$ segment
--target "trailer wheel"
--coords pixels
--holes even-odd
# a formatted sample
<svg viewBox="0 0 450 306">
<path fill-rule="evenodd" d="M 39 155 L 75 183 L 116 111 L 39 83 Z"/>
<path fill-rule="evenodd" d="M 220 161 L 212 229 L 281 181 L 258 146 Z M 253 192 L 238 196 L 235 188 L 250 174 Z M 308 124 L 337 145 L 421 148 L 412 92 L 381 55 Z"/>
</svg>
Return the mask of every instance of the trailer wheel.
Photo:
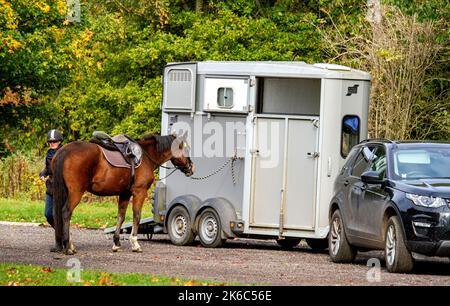
<svg viewBox="0 0 450 306">
<path fill-rule="evenodd" d="M 186 245 L 191 244 L 194 240 L 195 236 L 192 230 L 191 225 L 191 220 L 188 211 L 182 206 L 176 206 L 170 213 L 167 226 L 169 236 L 172 243 L 176 245 Z"/>
<path fill-rule="evenodd" d="M 301 238 L 287 238 L 283 239 L 278 239 L 276 240 L 279 246 L 280 246 L 284 249 L 291 249 L 299 244 L 301 240 Z"/>
<path fill-rule="evenodd" d="M 204 247 L 210 248 L 214 248 L 219 247 L 223 244 L 225 240 L 221 236 L 222 228 L 219 216 L 215 210 L 211 208 L 206 208 L 200 215 L 198 225 L 198 233 L 199 239 L 201 243 Z"/>
<path fill-rule="evenodd" d="M 328 238 L 323 238 L 325 239 L 305 239 L 309 247 L 315 251 L 322 251 L 328 248 Z"/>
</svg>

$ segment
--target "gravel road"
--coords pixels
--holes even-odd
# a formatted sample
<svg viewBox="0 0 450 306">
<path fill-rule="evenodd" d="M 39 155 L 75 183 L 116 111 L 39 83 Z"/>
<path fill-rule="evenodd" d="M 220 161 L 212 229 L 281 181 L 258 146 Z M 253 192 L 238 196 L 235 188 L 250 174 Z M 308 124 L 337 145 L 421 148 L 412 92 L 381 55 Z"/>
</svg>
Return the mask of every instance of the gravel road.
<svg viewBox="0 0 450 306">
<path fill-rule="evenodd" d="M 142 236 L 140 242 L 144 253 L 132 253 L 128 241 L 122 241 L 123 251 L 116 253 L 111 252 L 112 241 L 110 236 L 105 236 L 102 231 L 72 228 L 71 233 L 78 252 L 74 257 L 80 260 L 83 269 L 97 269 L 115 272 L 136 272 L 184 278 L 212 280 L 223 282 L 236 282 L 245 284 L 278 285 L 450 285 L 450 261 L 446 258 L 436 258 L 418 259 L 413 274 L 391 274 L 386 272 L 381 252 L 359 253 L 354 264 L 335 264 L 330 261 L 327 252 L 314 252 L 302 243 L 291 251 L 282 251 L 274 241 L 239 239 L 228 241 L 222 249 L 205 249 L 197 242 L 192 246 L 179 247 L 171 244 L 167 235 L 155 235 L 152 241 L 148 241 Z M 53 242 L 53 229 L 39 226 L 29 227 L 15 225 L 0 225 L 0 262 L 26 263 L 56 267 L 65 267 L 69 256 L 56 256 L 48 251 Z M 382 267 L 380 272 L 374 274 L 367 263 L 370 258 L 380 259 Z M 371 280 L 379 278 L 378 282 L 368 282 L 367 274 L 374 276 Z"/>
</svg>

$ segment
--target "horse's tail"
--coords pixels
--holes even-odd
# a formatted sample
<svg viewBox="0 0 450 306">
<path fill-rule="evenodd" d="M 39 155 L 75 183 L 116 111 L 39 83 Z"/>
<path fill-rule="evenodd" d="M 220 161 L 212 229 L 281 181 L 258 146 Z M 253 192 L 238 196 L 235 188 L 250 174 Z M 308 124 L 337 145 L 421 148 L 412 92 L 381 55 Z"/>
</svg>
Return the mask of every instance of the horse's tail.
<svg viewBox="0 0 450 306">
<path fill-rule="evenodd" d="M 58 245 L 62 246 L 63 230 L 64 227 L 63 212 L 64 207 L 67 206 L 68 195 L 68 191 L 63 175 L 63 169 L 64 161 L 67 155 L 68 151 L 63 148 L 61 148 L 55 156 L 53 162 L 53 214 L 54 220 L 55 238 Z"/>
</svg>

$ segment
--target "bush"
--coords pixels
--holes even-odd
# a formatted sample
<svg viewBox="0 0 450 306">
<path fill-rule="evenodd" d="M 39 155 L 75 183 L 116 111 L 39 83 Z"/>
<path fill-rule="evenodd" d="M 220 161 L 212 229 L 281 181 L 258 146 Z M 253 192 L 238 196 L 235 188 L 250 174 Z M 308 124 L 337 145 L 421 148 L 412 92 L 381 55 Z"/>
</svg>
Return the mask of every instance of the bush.
<svg viewBox="0 0 450 306">
<path fill-rule="evenodd" d="M 30 157 L 19 153 L 17 154 L 13 154 L 0 160 L 0 197 L 5 198 L 25 198 L 35 200 L 40 200 L 44 199 L 45 191 L 45 183 L 41 181 L 38 175 L 43 168 L 44 162 L 43 158 Z"/>
</svg>

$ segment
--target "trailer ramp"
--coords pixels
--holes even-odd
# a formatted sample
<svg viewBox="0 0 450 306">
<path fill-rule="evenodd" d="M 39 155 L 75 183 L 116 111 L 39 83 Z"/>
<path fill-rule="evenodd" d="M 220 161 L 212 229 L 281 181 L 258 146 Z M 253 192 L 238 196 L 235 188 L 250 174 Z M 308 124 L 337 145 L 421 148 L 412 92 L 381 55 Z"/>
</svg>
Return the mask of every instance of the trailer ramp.
<svg viewBox="0 0 450 306">
<path fill-rule="evenodd" d="M 138 230 L 138 234 L 145 234 L 150 235 L 154 234 L 163 233 L 163 227 L 161 223 L 157 223 L 154 219 L 153 217 L 151 217 L 147 218 L 141 219 Z M 132 227 L 132 222 L 128 222 L 130 223 L 123 224 L 121 228 L 120 233 L 131 233 Z M 114 226 L 115 227 L 111 227 L 104 229 L 104 234 L 114 234 L 116 227 Z"/>
</svg>

